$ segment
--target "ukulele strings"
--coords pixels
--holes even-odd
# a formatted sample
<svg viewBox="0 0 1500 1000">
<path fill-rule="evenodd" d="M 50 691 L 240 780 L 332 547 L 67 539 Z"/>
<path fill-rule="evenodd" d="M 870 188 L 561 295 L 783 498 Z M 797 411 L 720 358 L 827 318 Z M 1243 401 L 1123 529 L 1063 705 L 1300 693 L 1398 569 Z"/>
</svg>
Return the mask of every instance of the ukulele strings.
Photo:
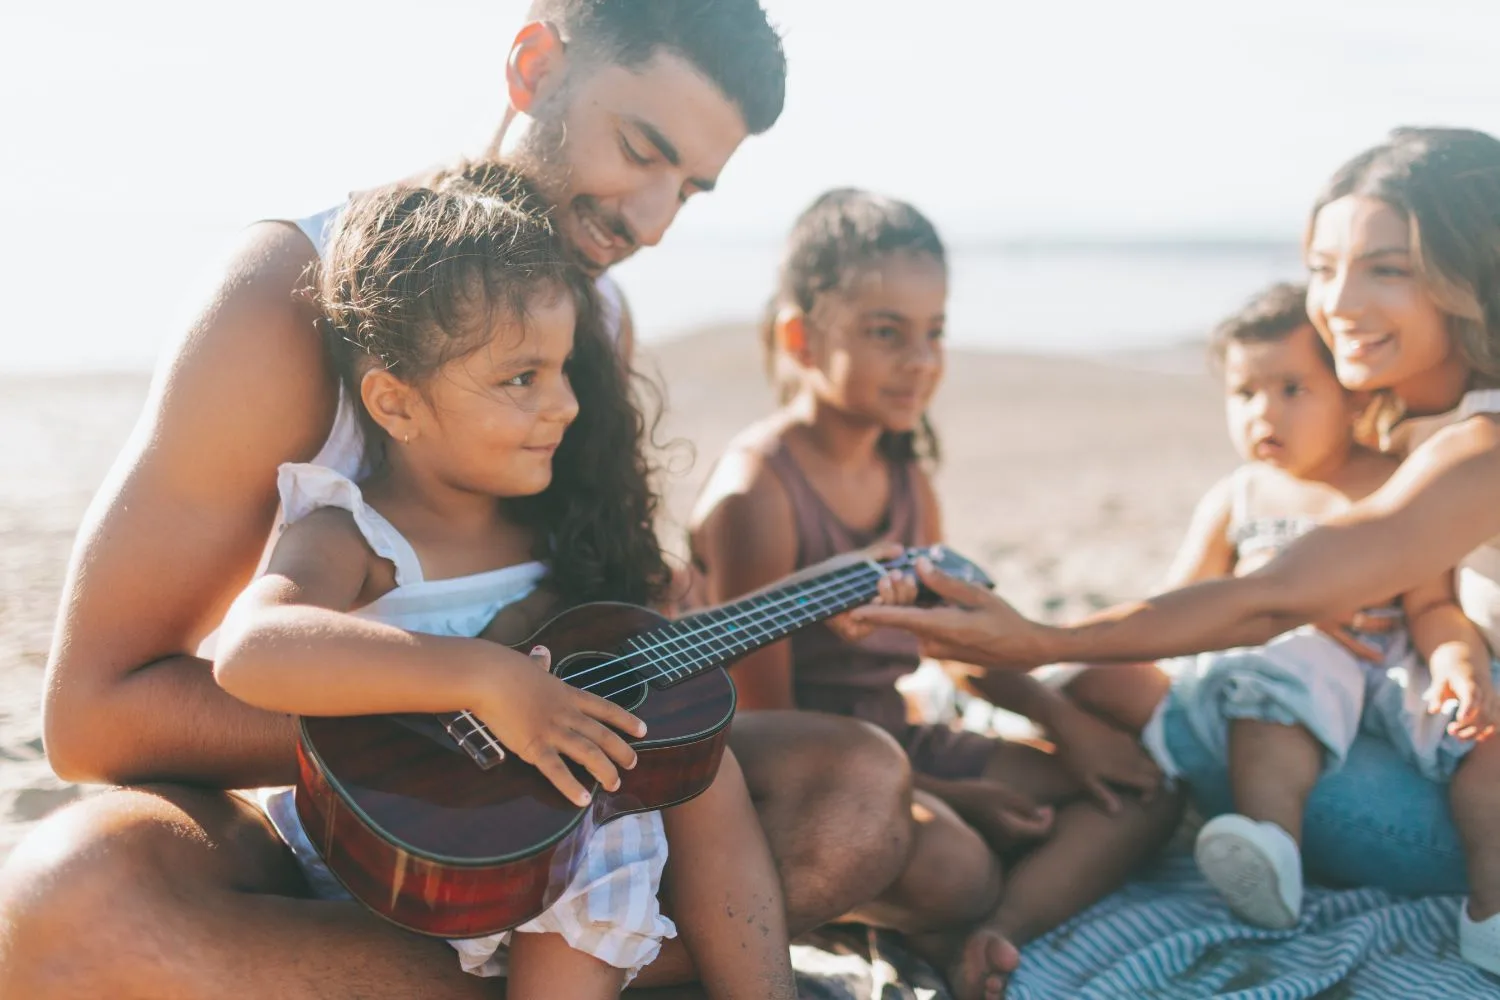
<svg viewBox="0 0 1500 1000">
<path fill-rule="evenodd" d="M 764 604 L 764 597 L 742 599 L 735 603 L 693 614 L 658 627 L 645 634 L 667 633 L 660 638 L 571 675 L 567 679 L 572 682 L 603 669 L 625 663 L 635 657 L 644 657 L 650 667 L 666 661 L 653 659 L 651 654 L 662 653 L 669 655 L 690 652 L 703 648 L 703 641 L 683 645 L 688 640 L 706 636 L 709 641 L 727 625 L 741 626 L 758 622 L 745 620 L 770 612 L 777 614 L 801 605 L 810 597 L 826 597 L 832 590 L 841 593 L 848 584 L 861 582 L 857 578 L 870 573 L 880 574 L 883 565 L 861 562 L 841 568 L 826 575 L 772 592 L 774 599 Z M 625 672 L 594 682 L 600 684 L 625 676 L 640 668 L 631 668 Z M 697 619 L 703 619 L 702 623 L 688 630 L 674 633 L 672 629 L 693 623 Z M 728 612 L 727 617 L 708 622 L 710 615 Z M 666 672 L 652 676 L 670 676 L 671 667 Z M 813 585 L 810 590 L 801 589 Z"/>
<path fill-rule="evenodd" d="M 763 628 L 763 635 L 751 637 L 757 641 L 786 622 L 775 622 L 777 617 L 790 610 L 807 610 L 810 600 L 818 605 L 818 611 L 837 606 L 840 600 L 858 595 L 879 580 L 881 573 L 865 562 L 847 568 L 859 571 L 851 576 L 847 570 L 841 571 L 809 590 L 785 592 L 769 603 L 749 606 L 725 619 L 712 622 L 597 665 L 568 678 L 570 682 L 605 667 L 626 662 L 634 656 L 643 656 L 645 663 L 595 681 L 579 689 L 588 691 L 653 667 L 665 667 L 646 675 L 646 680 L 677 677 L 676 671 L 699 665 L 697 654 L 706 649 L 711 652 L 714 641 L 723 637 L 715 634 L 728 624 L 735 624 L 738 629 Z M 649 654 L 663 649 L 672 657 L 688 656 L 687 667 L 667 665 L 664 659 L 653 659 Z M 689 639 L 698 640 L 671 648 L 675 644 Z M 832 603 L 821 607 L 830 598 Z"/>
<path fill-rule="evenodd" d="M 884 571 L 901 564 L 900 559 L 884 563 L 863 562 L 840 569 L 817 581 L 817 585 L 803 592 L 794 588 L 781 591 L 773 602 L 762 605 L 750 603 L 724 620 L 683 633 L 680 638 L 700 636 L 726 624 L 759 613 L 768 613 L 773 627 L 777 615 L 792 608 L 807 611 L 810 601 L 818 606 L 815 611 L 821 613 L 824 600 L 833 600 L 827 607 L 838 607 L 840 602 L 852 597 L 856 599 L 845 607 L 858 603 L 858 597 L 869 591 L 872 572 L 876 583 Z M 465 743 L 469 735 L 477 735 L 493 750 L 504 756 L 502 745 L 485 724 L 467 709 L 454 714 L 454 724 L 461 720 L 467 724 L 469 732 L 461 738 L 449 728 L 449 733 L 466 751 L 473 752 Z M 579 689 L 587 691 L 614 681 L 644 672 L 647 667 L 658 665 L 648 658 L 643 667 L 627 669 Z M 660 678 L 676 676 L 673 671 L 685 668 L 675 667 L 648 674 L 643 682 L 639 680 L 632 687 Z M 632 656 L 640 655 L 642 651 L 634 651 L 626 656 L 606 661 L 569 679 L 627 660 Z M 685 649 L 671 651 L 674 656 L 700 649 L 709 643 L 700 641 Z M 659 642 L 643 650 L 660 649 L 668 643 Z M 764 623 L 764 619 L 748 623 L 747 627 Z M 767 633 L 752 638 L 764 640 Z"/>
<path fill-rule="evenodd" d="M 807 608 L 806 601 L 815 598 L 819 604 L 832 597 L 835 608 L 839 601 L 867 590 L 871 582 L 868 574 L 875 573 L 875 583 L 885 571 L 910 566 L 910 555 L 904 554 L 898 558 L 884 562 L 864 561 L 830 573 L 809 590 L 801 590 L 806 584 L 781 590 L 773 601 L 758 605 L 753 598 L 728 617 L 656 642 L 622 656 L 610 659 L 571 676 L 568 680 L 575 681 L 580 677 L 668 647 L 673 643 L 692 638 L 700 638 L 690 646 L 668 651 L 671 656 L 701 650 L 712 642 L 713 636 L 702 638 L 728 624 L 738 623 L 759 613 L 760 619 L 748 622 L 747 627 L 772 621 L 787 610 Z M 579 690 L 588 691 L 662 664 L 647 656 L 642 668 L 631 668 L 592 682 Z M 464 718 L 474 732 L 482 736 L 493 745 L 497 742 L 484 724 L 466 710 L 456 713 L 456 718 Z M 669 667 L 646 675 L 644 682 L 675 676 L 673 671 L 682 667 Z M 709 615 L 720 609 L 711 609 L 698 614 Z"/>
</svg>

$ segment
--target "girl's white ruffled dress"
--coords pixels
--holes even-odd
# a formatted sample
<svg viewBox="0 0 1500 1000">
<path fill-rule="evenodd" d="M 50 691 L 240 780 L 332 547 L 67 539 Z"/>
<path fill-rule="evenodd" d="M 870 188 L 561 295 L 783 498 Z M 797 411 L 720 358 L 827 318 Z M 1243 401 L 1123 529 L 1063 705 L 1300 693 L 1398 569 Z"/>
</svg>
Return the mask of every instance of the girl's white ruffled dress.
<svg viewBox="0 0 1500 1000">
<path fill-rule="evenodd" d="M 512 931 L 480 938 L 451 941 L 465 970 L 480 976 L 504 975 L 506 948 L 512 933 L 558 933 L 571 947 L 627 972 L 627 982 L 658 955 L 663 940 L 677 936 L 675 924 L 660 911 L 658 892 L 668 848 L 659 812 L 626 816 L 600 827 L 587 843 L 580 868 L 562 896 L 543 914 Z M 469 637 L 478 635 L 501 608 L 528 597 L 548 572 L 544 563 L 530 562 L 459 578 L 427 580 L 412 545 L 380 514 L 366 503 L 356 482 L 324 465 L 287 463 L 280 467 L 278 477 L 284 523 L 291 523 L 322 507 L 335 507 L 348 511 L 372 550 L 395 565 L 396 588 L 351 614 L 418 633 Z M 279 834 L 293 852 L 316 896 L 327 899 L 352 898 L 322 861 L 299 822 L 290 788 L 260 789 L 259 800 Z"/>
</svg>

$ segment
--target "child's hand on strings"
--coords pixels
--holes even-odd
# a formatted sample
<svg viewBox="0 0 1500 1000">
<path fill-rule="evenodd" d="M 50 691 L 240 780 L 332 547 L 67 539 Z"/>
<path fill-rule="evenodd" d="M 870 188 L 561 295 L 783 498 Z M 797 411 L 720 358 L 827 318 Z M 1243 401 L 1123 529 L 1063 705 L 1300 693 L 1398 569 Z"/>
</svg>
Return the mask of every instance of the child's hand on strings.
<svg viewBox="0 0 1500 1000">
<path fill-rule="evenodd" d="M 868 603 L 878 605 L 900 606 L 915 604 L 919 591 L 915 575 L 911 571 L 888 570 L 877 583 L 877 595 Z M 876 626 L 855 619 L 851 611 L 836 616 L 827 622 L 828 627 L 845 642 L 858 643 L 875 630 Z M 904 547 L 897 542 L 878 544 L 857 554 L 845 558 L 866 559 L 878 561 L 896 558 L 902 554 Z"/>
<path fill-rule="evenodd" d="M 636 762 L 636 753 L 615 729 L 640 739 L 646 732 L 645 723 L 623 708 L 595 694 L 571 686 L 550 673 L 550 651 L 538 645 L 524 658 L 507 649 L 497 669 L 488 670 L 471 710 L 506 748 L 539 770 L 567 798 L 580 807 L 589 804 L 590 795 L 564 762 L 564 756 L 583 766 L 606 789 L 613 792 L 620 784 L 618 768 L 632 769 Z"/>
</svg>

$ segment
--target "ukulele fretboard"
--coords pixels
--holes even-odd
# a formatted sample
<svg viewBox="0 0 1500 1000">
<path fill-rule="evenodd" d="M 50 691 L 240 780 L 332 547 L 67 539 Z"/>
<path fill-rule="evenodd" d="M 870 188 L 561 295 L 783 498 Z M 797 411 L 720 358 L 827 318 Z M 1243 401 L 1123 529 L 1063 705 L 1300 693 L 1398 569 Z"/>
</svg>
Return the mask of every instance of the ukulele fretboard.
<svg viewBox="0 0 1500 1000">
<path fill-rule="evenodd" d="M 813 578 L 786 585 L 683 618 L 630 640 L 622 663 L 654 679 L 675 683 L 750 653 L 779 640 L 808 625 L 823 621 L 871 599 L 886 568 L 867 560 Z"/>
<path fill-rule="evenodd" d="M 616 699 L 645 684 L 672 685 L 758 650 L 806 626 L 827 619 L 874 598 L 879 581 L 888 570 L 910 567 L 911 557 L 904 555 L 884 563 L 866 560 L 755 594 L 740 600 L 688 616 L 631 638 L 619 654 L 568 676 L 570 684 Z M 468 711 L 440 714 L 438 719 L 454 742 L 483 769 L 493 768 L 505 758 L 504 748 L 482 722 Z"/>
</svg>

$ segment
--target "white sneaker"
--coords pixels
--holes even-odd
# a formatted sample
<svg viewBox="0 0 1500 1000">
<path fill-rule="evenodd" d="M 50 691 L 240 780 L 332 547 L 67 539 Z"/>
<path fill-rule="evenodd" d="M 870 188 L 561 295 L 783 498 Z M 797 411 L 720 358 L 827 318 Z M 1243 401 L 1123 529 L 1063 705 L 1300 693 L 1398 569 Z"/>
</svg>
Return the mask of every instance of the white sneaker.
<svg viewBox="0 0 1500 1000">
<path fill-rule="evenodd" d="M 1300 850 L 1295 840 L 1279 825 L 1269 822 L 1259 822 L 1237 813 L 1217 816 L 1204 825 L 1196 840 L 1195 859 L 1204 877 L 1225 899 L 1234 914 L 1248 923 L 1271 929 L 1290 929 L 1299 922 L 1303 890 Z M 1493 933 L 1500 935 L 1499 926 Z"/>
<path fill-rule="evenodd" d="M 1467 962 L 1495 975 L 1500 975 L 1500 913 L 1484 920 L 1476 922 L 1469 917 L 1468 902 L 1466 898 L 1461 906 L 1459 930 L 1460 955 Z"/>
</svg>

